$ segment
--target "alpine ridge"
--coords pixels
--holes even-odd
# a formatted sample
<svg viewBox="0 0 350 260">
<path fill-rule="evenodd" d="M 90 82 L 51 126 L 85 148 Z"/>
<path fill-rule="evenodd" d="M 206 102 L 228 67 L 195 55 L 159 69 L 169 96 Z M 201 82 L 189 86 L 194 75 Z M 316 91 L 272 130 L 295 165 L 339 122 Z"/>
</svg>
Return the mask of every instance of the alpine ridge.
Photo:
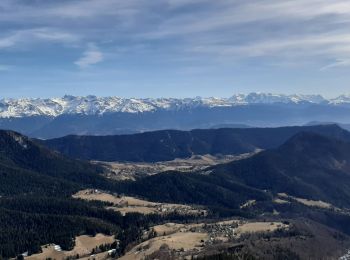
<svg viewBox="0 0 350 260">
<path fill-rule="evenodd" d="M 217 98 L 213 97 L 205 98 L 200 97 L 179 99 L 175 98 L 145 98 L 141 99 L 133 98 L 107 97 L 97 97 L 92 95 L 84 97 L 67 95 L 61 98 L 53 98 L 43 99 L 39 98 L 9 99 L 4 99 L 0 100 L 0 118 L 18 118 L 32 116 L 44 116 L 55 117 L 66 114 L 99 115 L 116 112 L 133 113 L 139 113 L 163 110 L 174 111 L 184 109 L 189 109 L 199 107 L 229 107 L 242 105 L 259 104 L 272 104 L 276 103 L 289 104 L 311 103 L 312 104 L 328 104 L 333 105 L 350 104 L 350 99 L 349 95 L 343 95 L 333 99 L 326 99 L 320 95 L 289 95 L 265 93 L 252 93 L 248 94 L 236 94 L 229 98 Z"/>
</svg>

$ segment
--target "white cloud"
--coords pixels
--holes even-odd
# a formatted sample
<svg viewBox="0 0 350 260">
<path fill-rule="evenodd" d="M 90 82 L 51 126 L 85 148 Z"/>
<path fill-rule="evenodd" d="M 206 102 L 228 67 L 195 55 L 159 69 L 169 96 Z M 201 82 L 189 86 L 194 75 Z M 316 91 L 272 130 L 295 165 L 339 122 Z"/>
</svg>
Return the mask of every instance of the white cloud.
<svg viewBox="0 0 350 260">
<path fill-rule="evenodd" d="M 104 57 L 102 52 L 93 44 L 89 44 L 88 48 L 87 49 L 83 54 L 81 58 L 74 63 L 81 68 L 86 68 L 90 66 L 91 65 L 96 64 L 103 61 Z"/>
</svg>

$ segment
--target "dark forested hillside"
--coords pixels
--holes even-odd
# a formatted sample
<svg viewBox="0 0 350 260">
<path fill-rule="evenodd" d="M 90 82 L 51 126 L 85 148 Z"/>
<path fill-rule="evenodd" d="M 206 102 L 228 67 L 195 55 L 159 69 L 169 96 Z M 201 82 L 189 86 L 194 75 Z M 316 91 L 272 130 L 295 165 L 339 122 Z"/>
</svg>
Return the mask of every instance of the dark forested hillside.
<svg viewBox="0 0 350 260">
<path fill-rule="evenodd" d="M 154 199 L 160 198 L 169 201 L 178 201 L 210 205 L 218 205 L 226 207 L 237 208 L 244 201 L 249 199 L 264 200 L 269 200 L 278 193 L 285 193 L 298 197 L 329 202 L 340 207 L 350 207 L 350 143 L 313 133 L 302 132 L 294 136 L 278 148 L 262 152 L 250 158 L 225 164 L 215 166 L 191 175 L 180 173 L 165 173 L 143 178 L 135 182 L 125 182 L 121 187 L 124 191 Z"/>
<path fill-rule="evenodd" d="M 46 191 L 52 194 L 51 190 L 61 189 L 63 185 L 77 188 L 85 185 L 103 188 L 109 188 L 111 184 L 99 175 L 103 170 L 99 167 L 84 161 L 71 159 L 59 153 L 52 151 L 47 148 L 32 141 L 27 137 L 11 131 L 0 131 L 0 173 L 1 181 L 9 185 L 0 185 L 0 191 L 3 189 L 12 189 L 12 192 L 19 191 L 25 192 L 29 191 L 38 190 Z M 62 193 L 64 194 L 67 189 L 63 188 Z"/>
<path fill-rule="evenodd" d="M 12 131 L 0 131 L 0 225 L 1 229 L 0 236 L 0 256 L 9 257 L 26 251 L 37 252 L 42 244 L 55 242 L 66 248 L 70 248 L 75 235 L 82 233 L 93 234 L 97 232 L 116 233 L 118 229 L 117 222 L 117 214 L 112 218 L 102 207 L 81 205 L 70 199 L 71 194 L 86 186 L 104 183 L 102 178 L 98 175 L 101 170 L 85 162 L 72 160 L 34 143 L 26 137 Z"/>
<path fill-rule="evenodd" d="M 65 250 L 71 249 L 74 245 L 74 238 L 82 234 L 95 235 L 96 233 L 113 234 L 121 241 L 117 254 L 121 254 L 129 243 L 135 241 L 140 238 L 142 230 L 153 224 L 167 220 L 157 215 L 128 214 L 124 217 L 118 212 L 107 210 L 103 203 L 80 201 L 71 197 L 76 191 L 89 187 L 100 188 L 108 190 L 115 190 L 118 186 L 99 175 L 101 169 L 87 162 L 70 159 L 33 142 L 26 137 L 12 131 L 0 131 L 0 259 L 13 257 L 24 252 L 35 253 L 40 251 L 40 246 L 50 243 L 58 244 Z M 185 217 L 174 214 L 168 217 L 169 221 L 188 219 L 192 216 Z"/>
<path fill-rule="evenodd" d="M 254 198 L 260 201 L 272 199 L 269 195 L 262 191 L 233 181 L 229 182 L 225 179 L 214 176 L 215 175 L 191 174 L 172 172 L 168 172 L 166 173 L 158 174 L 140 179 L 135 182 L 125 182 L 120 184 L 119 190 L 126 193 L 146 197 L 155 201 L 160 201 L 184 203 L 200 204 L 204 205 L 217 206 L 229 208 L 239 208 L 240 205 L 249 199 Z"/>
<path fill-rule="evenodd" d="M 125 182 L 119 184 L 119 190 L 129 194 L 137 195 L 156 200 L 163 200 L 171 202 L 182 201 L 180 202 L 207 205 L 214 215 L 223 217 L 230 216 L 256 217 L 268 214 L 277 214 L 275 218 L 287 218 L 294 219 L 303 218 L 314 221 L 343 233 L 350 235 L 350 216 L 349 212 L 350 204 L 350 143 L 310 132 L 301 132 L 291 138 L 278 148 L 265 151 L 246 159 L 216 166 L 190 174 L 175 172 L 163 173 L 139 179 L 135 182 Z M 293 199 L 281 204 L 274 201 L 281 195 L 277 193 L 283 193 L 294 198 L 307 199 L 314 201 L 322 201 L 333 204 L 330 208 L 323 208 L 305 205 Z M 240 207 L 248 201 L 254 201 L 255 205 L 247 208 Z"/>
<path fill-rule="evenodd" d="M 141 147 L 137 158 L 143 158 L 147 151 L 152 151 L 152 143 L 155 150 L 154 154 L 147 158 L 155 158 L 163 153 L 167 156 L 175 156 L 163 142 L 178 148 L 178 154 L 187 151 L 202 153 L 224 151 L 231 152 L 238 147 L 231 148 L 235 143 L 254 144 L 252 149 L 264 145 L 268 148 L 278 146 L 259 153 L 249 158 L 215 166 L 190 173 L 166 172 L 129 181 L 115 182 L 106 179 L 99 174 L 101 169 L 87 162 L 71 159 L 50 150 L 20 134 L 8 131 L 0 131 L 0 256 L 7 258 L 26 251 L 30 253 L 37 252 L 44 243 L 58 243 L 65 249 L 73 247 L 73 237 L 82 234 L 93 235 L 98 232 L 115 235 L 123 242 L 117 253 L 122 253 L 128 244 L 140 238 L 143 230 L 152 224 L 168 221 L 191 219 L 191 215 L 187 217 L 175 215 L 168 216 L 128 214 L 124 217 L 113 211 L 106 210 L 103 203 L 81 201 L 71 198 L 72 194 L 81 189 L 92 187 L 143 197 L 155 201 L 206 205 L 209 210 L 209 218 L 235 216 L 255 218 L 275 211 L 286 218 L 307 218 L 350 235 L 350 217 L 346 208 L 350 208 L 350 145 L 348 132 L 336 126 L 316 126 L 304 128 L 254 129 L 249 133 L 250 129 L 220 129 L 213 131 L 195 130 L 190 132 L 164 131 L 133 136 L 126 136 L 130 144 L 130 148 Z M 312 208 L 293 202 L 289 204 L 273 204 L 278 192 L 305 199 L 321 200 L 332 204 L 340 209 L 326 209 Z M 257 203 L 248 210 L 240 206 L 253 199 Z M 89 147 L 92 148 L 99 143 L 92 143 Z M 120 151 L 128 151 L 126 143 L 124 149 Z M 126 142 L 120 136 L 119 142 Z M 222 136 L 228 140 L 226 143 Z"/>
<path fill-rule="evenodd" d="M 88 182 L 88 178 L 93 179 L 101 169 L 86 162 L 73 160 L 61 155 L 33 142 L 26 137 L 17 133 L 9 131 L 0 131 L 0 160 L 3 164 L 33 171 L 54 177 L 58 177 L 70 180 L 76 180 L 83 181 L 80 179 L 85 178 Z"/>
<path fill-rule="evenodd" d="M 219 154 L 240 154 L 254 151 L 257 149 L 265 149 L 276 148 L 298 132 L 306 131 L 313 132 L 343 140 L 350 140 L 350 133 L 342 129 L 336 125 L 325 125 L 321 126 L 290 127 L 274 128 L 218 129 L 183 131 L 168 130 L 129 135 L 103 136 L 69 136 L 61 138 L 41 141 L 46 146 L 74 158 L 93 160 L 110 161 L 144 161 L 148 162 L 172 160 L 176 158 L 184 158 L 189 157 L 194 154 L 210 154 L 214 155 Z"/>
<path fill-rule="evenodd" d="M 244 160 L 214 167 L 212 169 L 212 174 L 230 180 L 239 180 L 242 184 L 259 189 L 268 190 L 275 194 L 278 193 L 285 193 L 299 197 L 317 200 L 322 200 L 330 202 L 338 206 L 350 207 L 350 143 L 312 133 L 299 133 L 277 149 L 263 152 L 251 158 Z"/>
</svg>

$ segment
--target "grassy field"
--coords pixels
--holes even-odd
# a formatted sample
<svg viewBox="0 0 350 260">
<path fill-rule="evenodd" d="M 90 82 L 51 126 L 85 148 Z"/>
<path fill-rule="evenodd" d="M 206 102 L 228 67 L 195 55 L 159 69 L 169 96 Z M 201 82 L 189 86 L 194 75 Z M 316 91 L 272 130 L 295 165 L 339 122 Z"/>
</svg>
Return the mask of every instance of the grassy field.
<svg viewBox="0 0 350 260">
<path fill-rule="evenodd" d="M 253 222 L 249 223 L 246 223 L 242 225 L 239 226 L 236 230 L 236 234 L 238 235 L 246 233 L 268 232 L 272 232 L 278 229 L 285 229 L 289 226 L 279 222 Z"/>
<path fill-rule="evenodd" d="M 332 204 L 319 200 L 318 201 L 314 200 L 310 200 L 308 199 L 291 196 L 285 193 L 278 193 L 279 198 L 276 198 L 275 201 L 277 203 L 287 203 L 289 202 L 285 200 L 288 199 L 296 201 L 306 206 L 312 207 L 316 207 L 320 208 L 329 209 L 333 208 L 336 209 Z"/>
<path fill-rule="evenodd" d="M 157 236 L 141 243 L 135 246 L 124 255 L 120 260 L 140 260 L 148 256 L 156 254 L 160 251 L 166 250 L 170 254 L 174 255 L 180 259 L 196 255 L 206 248 L 218 243 L 223 243 L 228 242 L 229 238 L 227 235 L 231 231 L 231 239 L 235 238 L 238 239 L 242 234 L 253 233 L 269 233 L 277 230 L 278 229 L 288 229 L 289 226 L 280 222 L 249 222 L 241 220 L 234 219 L 207 224 L 202 223 L 196 224 L 186 224 L 168 223 L 161 225 L 154 226 L 151 230 L 156 232 Z"/>
<path fill-rule="evenodd" d="M 98 234 L 94 237 L 84 235 L 76 237 L 75 242 L 75 247 L 70 251 L 61 251 L 57 246 L 52 244 L 43 246 L 42 249 L 43 252 L 38 254 L 32 255 L 28 257 L 25 257 L 25 259 L 32 260 L 40 260 L 49 258 L 58 260 L 65 259 L 68 257 L 73 256 L 79 255 L 81 257 L 90 256 L 93 249 L 101 245 L 108 244 L 115 242 L 114 236 L 106 236 L 102 234 Z"/>
<path fill-rule="evenodd" d="M 144 214 L 165 214 L 172 213 L 176 211 L 180 214 L 187 215 L 207 215 L 207 211 L 199 207 L 195 207 L 181 204 L 161 203 L 152 202 L 128 196 L 120 196 L 111 194 L 97 190 L 87 189 L 88 190 L 83 190 L 73 195 L 73 199 L 74 198 L 92 201 L 100 201 L 112 203 L 113 205 L 105 208 L 114 210 L 119 212 L 124 215 L 127 213 L 134 212 Z"/>
<path fill-rule="evenodd" d="M 193 250 L 195 249 L 199 251 L 203 245 L 203 241 L 208 239 L 208 235 L 206 233 L 190 232 L 176 232 L 176 233 L 169 235 L 157 237 L 144 242 L 138 245 L 132 249 L 128 252 L 124 256 L 119 259 L 122 260 L 139 260 L 143 259 L 147 256 L 150 255 L 160 249 L 163 245 L 167 245 L 171 250 L 184 251 Z"/>
</svg>

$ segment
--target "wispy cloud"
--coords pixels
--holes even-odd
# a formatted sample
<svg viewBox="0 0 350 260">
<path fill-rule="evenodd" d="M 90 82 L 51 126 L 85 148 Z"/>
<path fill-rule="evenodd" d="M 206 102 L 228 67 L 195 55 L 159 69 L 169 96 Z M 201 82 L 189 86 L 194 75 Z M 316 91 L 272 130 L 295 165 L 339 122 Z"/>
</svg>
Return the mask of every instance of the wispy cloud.
<svg viewBox="0 0 350 260">
<path fill-rule="evenodd" d="M 255 41 L 243 44 L 222 44 L 218 43 L 200 46 L 196 46 L 193 51 L 213 53 L 224 55 L 231 55 L 249 57 L 269 56 L 270 55 L 274 56 L 279 55 L 287 56 L 290 55 L 296 55 L 300 56 L 307 55 L 307 56 L 328 55 L 335 56 L 343 54 L 350 55 L 350 33 L 342 32 L 341 33 L 329 34 L 315 34 L 305 35 L 298 37 L 286 37 L 283 39 L 271 39 L 260 41 Z"/>
<path fill-rule="evenodd" d="M 49 42 L 72 43 L 78 41 L 78 36 L 63 31 L 55 28 L 49 28 L 46 27 L 42 28 L 38 28 L 18 30 L 12 31 L 6 36 L 0 37 L 0 49 L 5 48 L 13 47 L 21 44 L 24 45 L 36 42 Z"/>
<path fill-rule="evenodd" d="M 0 72 L 3 71 L 9 71 L 12 67 L 12 66 L 1 64 L 0 65 Z"/>
<path fill-rule="evenodd" d="M 58 30 L 54 28 L 38 28 L 40 29 L 35 29 L 27 31 L 27 33 L 32 34 L 32 36 L 40 40 L 54 41 L 59 42 L 73 42 L 77 41 L 79 37 L 75 34 L 72 34 L 68 32 Z"/>
<path fill-rule="evenodd" d="M 338 60 L 325 66 L 320 69 L 321 71 L 325 71 L 331 69 L 341 67 L 350 67 L 350 59 L 346 59 L 348 60 Z"/>
<path fill-rule="evenodd" d="M 81 58 L 74 63 L 81 68 L 86 68 L 94 64 L 96 64 L 102 62 L 104 58 L 103 53 L 98 49 L 96 45 L 91 43 L 92 44 L 89 44 L 87 49 L 83 54 Z"/>
<path fill-rule="evenodd" d="M 3 48 L 7 48 L 15 45 L 18 41 L 18 35 L 16 34 L 15 34 L 1 38 L 0 39 L 0 49 Z"/>
<path fill-rule="evenodd" d="M 3 26 L 0 35 L 0 50 L 30 44 L 34 50 L 38 43 L 54 43 L 78 45 L 79 49 L 84 47 L 86 42 L 93 42 L 97 45 L 88 47 L 81 58 L 74 63 L 81 68 L 103 61 L 103 53 L 116 53 L 122 49 L 125 59 L 133 55 L 136 46 L 146 46 L 140 52 L 150 59 L 167 56 L 171 60 L 182 57 L 188 60 L 192 58 L 199 62 L 203 60 L 209 63 L 215 63 L 219 58 L 226 58 L 224 62 L 234 62 L 253 58 L 262 63 L 267 59 L 277 59 L 281 61 L 292 58 L 297 61 L 312 60 L 319 63 L 319 67 L 330 66 L 324 63 L 330 60 L 342 61 L 350 59 L 350 2 L 346 0 L 264 0 L 219 0 L 215 1 L 205 0 L 89 0 L 36 1 L 30 4 L 24 0 L 13 1 L 9 0 L 1 0 L 0 5 L 0 20 Z M 185 64 L 185 66 L 195 66 L 199 64 Z M 69 60 L 67 65 L 75 61 Z M 341 66 L 332 66 L 334 69 Z"/>
</svg>

